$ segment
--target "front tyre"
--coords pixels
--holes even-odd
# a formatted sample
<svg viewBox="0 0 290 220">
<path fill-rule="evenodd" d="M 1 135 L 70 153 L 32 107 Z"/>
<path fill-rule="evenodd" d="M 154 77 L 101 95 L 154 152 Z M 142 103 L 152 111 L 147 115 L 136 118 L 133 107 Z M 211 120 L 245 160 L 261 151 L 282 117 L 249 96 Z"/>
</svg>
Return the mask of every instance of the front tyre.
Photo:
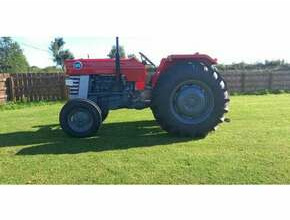
<svg viewBox="0 0 290 220">
<path fill-rule="evenodd" d="M 102 121 L 101 111 L 97 105 L 93 102 L 89 100 L 83 99 L 74 99 L 67 102 L 63 107 L 60 113 L 59 117 L 60 125 L 64 132 L 71 136 L 78 137 L 87 137 L 91 136 L 98 131 L 101 125 Z"/>
<path fill-rule="evenodd" d="M 153 91 L 151 108 L 156 120 L 164 130 L 172 134 L 181 136 L 204 137 L 211 131 L 215 129 L 219 123 L 223 122 L 224 115 L 227 111 L 229 99 L 226 84 L 218 73 L 213 69 L 197 62 L 189 63 L 183 62 L 185 63 L 179 63 L 171 67 L 166 72 L 162 73 Z"/>
<path fill-rule="evenodd" d="M 101 105 L 100 107 L 102 119 L 102 121 L 105 121 L 108 116 L 109 112 L 109 109 L 107 108 L 103 108 Z"/>
</svg>

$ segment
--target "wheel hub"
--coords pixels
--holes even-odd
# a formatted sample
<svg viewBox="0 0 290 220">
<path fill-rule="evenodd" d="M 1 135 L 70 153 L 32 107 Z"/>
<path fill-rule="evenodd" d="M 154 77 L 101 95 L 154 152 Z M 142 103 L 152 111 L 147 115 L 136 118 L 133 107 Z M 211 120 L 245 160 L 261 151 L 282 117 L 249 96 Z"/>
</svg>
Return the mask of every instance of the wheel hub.
<svg viewBox="0 0 290 220">
<path fill-rule="evenodd" d="M 213 96 L 212 92 L 208 86 L 202 82 L 198 81 L 188 81 L 180 85 L 173 91 L 172 98 L 172 102 L 173 112 L 179 120 L 185 123 L 190 124 L 198 123 L 202 121 L 209 115 L 213 108 L 214 103 Z"/>
<path fill-rule="evenodd" d="M 206 105 L 206 99 L 204 94 L 198 87 L 194 86 L 186 86 L 188 87 L 184 88 L 177 94 L 176 99 L 176 106 L 179 112 L 184 115 L 189 117 L 193 117 L 199 115 L 204 109 Z"/>
<path fill-rule="evenodd" d="M 78 110 L 71 112 L 71 113 L 68 118 L 68 123 L 71 128 L 76 131 L 80 132 L 84 132 L 88 130 L 92 125 L 93 121 L 91 114 L 86 110 L 82 109 L 78 109 Z"/>
</svg>

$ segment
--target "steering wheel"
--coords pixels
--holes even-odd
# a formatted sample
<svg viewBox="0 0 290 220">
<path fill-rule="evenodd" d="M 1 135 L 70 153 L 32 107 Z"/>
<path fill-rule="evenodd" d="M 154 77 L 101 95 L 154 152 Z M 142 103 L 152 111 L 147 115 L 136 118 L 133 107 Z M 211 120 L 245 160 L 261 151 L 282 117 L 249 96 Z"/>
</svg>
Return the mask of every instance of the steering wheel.
<svg viewBox="0 0 290 220">
<path fill-rule="evenodd" d="M 148 62 L 148 63 L 156 68 L 156 65 L 146 56 L 141 52 L 138 53 L 140 54 L 142 63 L 145 64 Z"/>
</svg>

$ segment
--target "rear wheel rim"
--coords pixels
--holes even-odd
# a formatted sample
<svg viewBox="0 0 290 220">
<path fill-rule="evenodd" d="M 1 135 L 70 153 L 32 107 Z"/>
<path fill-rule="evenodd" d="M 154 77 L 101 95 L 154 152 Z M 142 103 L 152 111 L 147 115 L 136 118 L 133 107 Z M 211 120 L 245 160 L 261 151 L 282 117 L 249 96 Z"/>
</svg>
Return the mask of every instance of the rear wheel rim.
<svg viewBox="0 0 290 220">
<path fill-rule="evenodd" d="M 214 96 L 212 91 L 208 85 L 201 81 L 193 80 L 188 80 L 177 85 L 170 95 L 170 107 L 173 114 L 177 119 L 183 123 L 188 124 L 196 124 L 201 122 L 207 119 L 211 113 L 213 109 L 214 105 Z"/>
<path fill-rule="evenodd" d="M 93 125 L 93 116 L 89 110 L 84 108 L 76 108 L 71 111 L 68 116 L 68 124 L 70 128 L 76 132 L 81 133 L 88 132 L 86 131 L 90 130 Z"/>
</svg>

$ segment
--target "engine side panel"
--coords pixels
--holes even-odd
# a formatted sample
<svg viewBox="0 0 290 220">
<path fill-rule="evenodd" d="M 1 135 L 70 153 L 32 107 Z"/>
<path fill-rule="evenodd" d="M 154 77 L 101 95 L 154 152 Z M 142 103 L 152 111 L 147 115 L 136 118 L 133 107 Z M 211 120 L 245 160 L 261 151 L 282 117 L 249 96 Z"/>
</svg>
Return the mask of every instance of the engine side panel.
<svg viewBox="0 0 290 220">
<path fill-rule="evenodd" d="M 104 108 L 109 109 L 129 108 L 130 106 L 130 97 L 135 91 L 135 82 L 132 82 L 126 81 L 124 85 L 124 90 L 120 91 L 114 89 L 114 86 L 116 82 L 116 76 L 104 75 L 90 75 L 90 79 L 88 93 L 88 98 Z"/>
</svg>

